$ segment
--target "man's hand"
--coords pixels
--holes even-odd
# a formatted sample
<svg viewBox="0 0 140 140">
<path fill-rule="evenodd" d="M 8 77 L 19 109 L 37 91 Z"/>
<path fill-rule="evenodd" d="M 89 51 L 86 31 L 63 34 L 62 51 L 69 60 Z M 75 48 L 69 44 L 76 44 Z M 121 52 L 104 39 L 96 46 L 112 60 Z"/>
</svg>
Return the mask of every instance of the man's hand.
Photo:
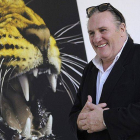
<svg viewBox="0 0 140 140">
<path fill-rule="evenodd" d="M 102 103 L 97 105 L 92 104 L 92 97 L 90 96 L 88 96 L 88 99 L 85 105 L 79 115 L 77 121 L 77 123 L 79 130 L 88 130 L 89 134 L 90 132 L 93 133 L 90 131 L 93 131 L 93 125 L 91 128 L 91 123 L 95 123 L 94 121 L 96 121 L 97 124 L 97 120 L 93 120 L 91 121 L 93 122 L 90 122 L 92 117 L 93 116 L 91 115 L 95 113 L 92 113 L 95 109 L 97 109 L 96 106 L 99 108 L 100 112 L 99 114 L 101 113 L 102 114 L 103 113 L 103 109 L 102 108 L 106 107 L 106 103 Z M 95 111 L 97 112 L 99 111 Z M 102 110 L 102 113 L 101 112 Z"/>
<path fill-rule="evenodd" d="M 85 120 L 86 118 L 86 114 L 84 113 L 87 113 L 91 111 L 90 107 L 89 109 L 89 104 L 93 103 L 92 102 L 92 100 L 91 96 L 88 96 L 88 99 L 85 105 L 81 111 L 78 117 L 77 121 L 77 125 L 80 131 L 81 129 L 82 131 L 82 126 L 85 124 L 78 123 L 82 120 Z"/>
<path fill-rule="evenodd" d="M 101 131 L 105 129 L 106 129 L 106 127 L 103 123 L 103 111 L 108 109 L 109 108 L 104 109 L 97 105 L 92 104 L 92 107 L 95 109 L 85 114 L 85 116 L 86 116 L 84 120 L 81 120 L 80 124 L 85 124 L 82 126 L 82 130 L 87 130 L 88 133 L 91 133 Z"/>
</svg>

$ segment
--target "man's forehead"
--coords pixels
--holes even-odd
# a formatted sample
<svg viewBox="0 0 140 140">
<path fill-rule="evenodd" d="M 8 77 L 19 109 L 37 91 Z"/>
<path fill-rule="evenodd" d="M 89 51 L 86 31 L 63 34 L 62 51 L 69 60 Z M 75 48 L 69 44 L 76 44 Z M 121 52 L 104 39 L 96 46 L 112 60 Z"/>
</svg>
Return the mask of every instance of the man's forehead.
<svg viewBox="0 0 140 140">
<path fill-rule="evenodd" d="M 110 12 L 106 11 L 105 12 L 101 12 L 95 13 L 89 18 L 88 23 L 88 27 L 91 26 L 95 25 L 99 27 L 97 28 L 106 27 L 107 27 L 109 23 L 110 25 L 111 21 L 114 25 L 114 18 L 112 14 Z"/>
<path fill-rule="evenodd" d="M 106 19 L 110 20 L 114 19 L 114 17 L 111 12 L 107 11 L 103 11 L 105 12 L 96 12 L 89 18 L 89 22 L 91 20 L 97 19 L 95 20 L 100 19 Z"/>
</svg>

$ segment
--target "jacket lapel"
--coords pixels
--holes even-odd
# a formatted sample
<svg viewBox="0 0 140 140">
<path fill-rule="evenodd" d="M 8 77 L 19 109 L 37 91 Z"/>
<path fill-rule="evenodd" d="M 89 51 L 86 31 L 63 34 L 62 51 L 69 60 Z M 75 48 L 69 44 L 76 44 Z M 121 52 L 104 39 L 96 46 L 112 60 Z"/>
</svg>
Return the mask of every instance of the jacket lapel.
<svg viewBox="0 0 140 140">
<path fill-rule="evenodd" d="M 88 83 L 87 93 L 89 96 L 90 94 L 93 100 L 92 102 L 95 104 L 96 102 L 96 82 L 98 70 L 94 65 L 89 74 L 89 76 L 88 80 L 90 80 L 86 83 Z"/>
<path fill-rule="evenodd" d="M 112 92 L 112 91 L 114 88 L 116 84 L 125 70 L 124 66 L 128 63 L 129 63 L 129 59 L 132 57 L 128 57 L 132 54 L 133 51 L 130 51 L 133 45 L 133 41 L 130 39 L 128 39 L 128 40 L 119 59 L 114 66 L 105 83 L 104 84 L 101 96 L 99 103 L 106 102 L 107 102 L 108 99 Z"/>
<path fill-rule="evenodd" d="M 107 102 L 107 100 L 109 97 L 117 82 L 120 78 L 124 71 L 125 70 L 121 63 L 116 63 L 116 64 L 112 70 L 105 83 L 104 84 L 100 100 L 99 102 L 102 103 L 103 102 Z"/>
</svg>

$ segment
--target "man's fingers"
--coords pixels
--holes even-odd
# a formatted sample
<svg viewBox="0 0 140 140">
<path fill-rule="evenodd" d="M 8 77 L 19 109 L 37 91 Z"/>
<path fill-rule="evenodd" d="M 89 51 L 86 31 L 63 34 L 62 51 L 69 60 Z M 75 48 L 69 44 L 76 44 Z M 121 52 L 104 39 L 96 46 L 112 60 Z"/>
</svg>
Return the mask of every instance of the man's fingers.
<svg viewBox="0 0 140 140">
<path fill-rule="evenodd" d="M 97 105 L 93 104 L 92 101 L 92 97 L 89 95 L 88 94 L 88 98 L 86 103 L 81 112 L 85 113 L 96 109 L 100 107 L 100 108 L 104 108 L 108 105 L 105 103 L 101 103 Z"/>
<path fill-rule="evenodd" d="M 85 113 L 80 113 L 77 120 L 77 124 L 79 129 L 82 130 L 82 126 L 86 124 L 85 121 L 86 117 L 87 119 L 87 114 Z"/>
<path fill-rule="evenodd" d="M 88 103 L 86 107 L 89 109 L 90 109 L 90 111 L 94 110 L 96 107 L 96 105 L 92 103 Z"/>
<path fill-rule="evenodd" d="M 78 118 L 79 120 L 83 120 L 87 118 L 87 114 L 85 113 L 80 113 Z"/>
<path fill-rule="evenodd" d="M 88 96 L 88 99 L 85 105 L 82 110 L 82 112 L 88 112 L 94 109 L 91 108 L 94 108 L 90 105 L 92 105 L 92 98 L 89 94 Z"/>
<path fill-rule="evenodd" d="M 90 110 L 89 106 L 90 102 L 88 100 L 82 110 L 83 113 L 89 112 Z"/>
<path fill-rule="evenodd" d="M 103 108 L 107 106 L 107 104 L 105 103 L 101 103 L 96 106 Z"/>
<path fill-rule="evenodd" d="M 84 119 L 85 120 L 80 120 L 79 123 L 80 126 L 82 126 L 86 125 L 86 120 Z"/>
<path fill-rule="evenodd" d="M 97 105 L 93 104 L 94 103 L 87 102 L 85 108 L 91 111 L 99 108 L 103 108 L 107 106 L 107 104 L 106 103 L 102 103 Z"/>
<path fill-rule="evenodd" d="M 89 94 L 88 97 L 88 98 L 86 103 L 82 110 L 82 112 L 87 112 L 91 111 L 90 106 L 88 105 L 92 104 L 92 98 Z"/>
<path fill-rule="evenodd" d="M 82 125 L 82 130 L 88 130 L 90 128 L 86 125 L 84 125 L 83 127 Z"/>
<path fill-rule="evenodd" d="M 93 133 L 95 131 L 87 130 L 87 133 Z"/>
<path fill-rule="evenodd" d="M 88 96 L 88 100 L 86 101 L 90 101 L 88 102 L 92 103 L 92 98 L 89 94 Z"/>
<path fill-rule="evenodd" d="M 109 110 L 111 108 L 105 108 L 102 110 Z"/>
</svg>

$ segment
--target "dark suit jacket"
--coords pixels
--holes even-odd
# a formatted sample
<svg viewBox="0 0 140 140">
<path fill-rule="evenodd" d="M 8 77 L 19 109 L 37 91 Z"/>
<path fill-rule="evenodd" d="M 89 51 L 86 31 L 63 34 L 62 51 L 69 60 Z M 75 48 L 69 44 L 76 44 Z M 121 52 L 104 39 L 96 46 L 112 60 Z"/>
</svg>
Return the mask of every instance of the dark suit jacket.
<svg viewBox="0 0 140 140">
<path fill-rule="evenodd" d="M 96 102 L 96 81 L 98 70 L 91 61 L 87 66 L 84 71 L 80 87 L 75 102 L 74 106 L 72 108 L 70 115 L 70 121 L 71 127 L 76 136 L 80 140 L 140 140 L 140 45 L 136 44 L 129 38 L 127 42 L 119 59 L 114 66 L 103 87 L 102 94 L 101 93 L 100 103 L 106 103 L 110 109 L 103 112 L 104 119 L 107 129 L 103 131 L 89 134 L 85 131 L 81 131 L 77 130 L 77 123 L 76 125 L 77 118 L 81 110 L 84 106 L 87 100 L 87 96 L 90 95 L 92 96 L 94 105 Z"/>
</svg>

